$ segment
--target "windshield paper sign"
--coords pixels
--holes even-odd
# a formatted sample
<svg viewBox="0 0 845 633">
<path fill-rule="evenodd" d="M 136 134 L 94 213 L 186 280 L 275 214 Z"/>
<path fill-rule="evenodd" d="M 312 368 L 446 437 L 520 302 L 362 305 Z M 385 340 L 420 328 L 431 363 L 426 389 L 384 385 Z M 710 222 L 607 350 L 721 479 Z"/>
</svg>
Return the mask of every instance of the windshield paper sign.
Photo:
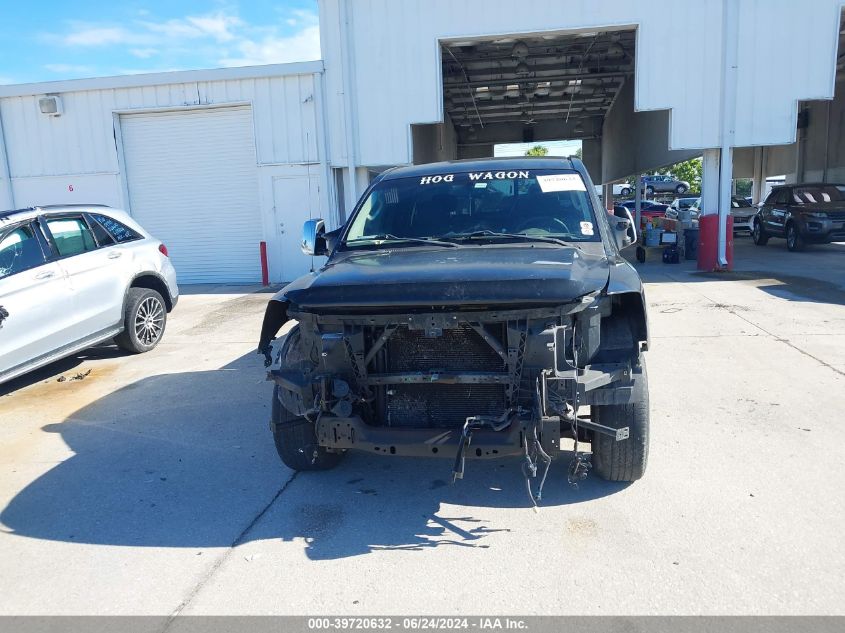
<svg viewBox="0 0 845 633">
<path fill-rule="evenodd" d="M 537 175 L 536 179 L 543 193 L 566 191 L 585 191 L 586 188 L 579 174 L 554 174 L 552 175 Z"/>
</svg>

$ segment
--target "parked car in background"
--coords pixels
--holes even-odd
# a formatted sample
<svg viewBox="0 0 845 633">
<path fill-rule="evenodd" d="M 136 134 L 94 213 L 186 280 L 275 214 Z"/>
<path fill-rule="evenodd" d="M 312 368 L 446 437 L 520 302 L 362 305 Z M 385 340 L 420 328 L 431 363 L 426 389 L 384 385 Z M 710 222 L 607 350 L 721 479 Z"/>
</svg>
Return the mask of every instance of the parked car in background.
<svg viewBox="0 0 845 633">
<path fill-rule="evenodd" d="M 733 231 L 734 235 L 750 232 L 753 225 L 753 220 L 756 209 L 750 205 L 745 198 L 737 196 L 732 196 L 730 213 L 733 219 Z M 697 198 L 690 208 L 695 218 L 699 218 L 704 212 L 701 198 Z"/>
<path fill-rule="evenodd" d="M 612 196 L 625 196 L 630 195 L 633 189 L 627 182 L 623 183 L 613 183 L 612 188 Z M 603 196 L 603 185 L 594 185 L 595 189 L 598 196 L 601 197 Z"/>
<path fill-rule="evenodd" d="M 733 219 L 733 230 L 734 234 L 741 233 L 751 233 L 753 226 L 753 219 L 757 210 L 745 197 L 735 196 L 731 196 L 731 208 L 730 212 Z"/>
<path fill-rule="evenodd" d="M 641 201 L 641 218 L 651 219 L 664 216 L 669 208 L 669 205 L 664 204 L 652 201 Z M 635 215 L 635 202 L 631 201 L 625 201 L 616 206 L 626 207 L 634 218 Z"/>
<path fill-rule="evenodd" d="M 676 198 L 669 206 L 665 213 L 666 218 L 677 219 L 679 216 L 681 211 L 692 208 L 693 204 L 699 199 L 694 197 L 688 197 L 684 198 Z M 697 219 L 698 215 L 696 212 L 691 219 Z"/>
<path fill-rule="evenodd" d="M 164 333 L 167 316 L 178 300 L 176 274 L 164 245 L 150 235 L 126 213 L 106 207 L 71 205 L 42 207 L 0 212 L 0 383 L 99 343 L 112 339 L 122 349 L 135 353 L 150 351 L 159 343 Z"/>
<path fill-rule="evenodd" d="M 671 192 L 681 195 L 687 192 L 690 188 L 690 184 L 685 181 L 681 181 L 667 175 L 652 175 L 643 177 L 643 183 L 644 189 L 647 195 L 652 195 L 656 192 Z"/>
<path fill-rule="evenodd" d="M 641 200 L 641 211 L 647 210 L 656 207 L 662 209 L 666 209 L 670 205 L 668 205 L 651 200 Z M 635 208 L 635 200 L 623 200 L 618 203 L 619 205 L 624 206 L 632 210 Z"/>
<path fill-rule="evenodd" d="M 802 251 L 808 243 L 826 243 L 832 241 L 845 241 L 845 184 L 806 183 L 774 187 L 753 219 L 752 234 L 756 245 L 764 246 L 771 237 L 785 238 L 789 251 Z"/>
</svg>

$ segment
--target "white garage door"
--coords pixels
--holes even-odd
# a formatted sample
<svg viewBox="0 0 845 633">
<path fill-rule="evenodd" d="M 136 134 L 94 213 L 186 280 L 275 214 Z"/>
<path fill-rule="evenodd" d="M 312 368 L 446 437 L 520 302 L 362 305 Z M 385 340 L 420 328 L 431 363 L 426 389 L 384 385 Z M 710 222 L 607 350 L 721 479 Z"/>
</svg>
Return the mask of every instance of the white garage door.
<svg viewBox="0 0 845 633">
<path fill-rule="evenodd" d="M 256 282 L 261 280 L 259 245 L 262 235 L 258 197 L 257 176 L 251 109 L 245 106 L 174 112 L 121 115 L 121 128 L 131 213 L 150 232 L 166 244 L 181 283 L 232 282 Z"/>
</svg>

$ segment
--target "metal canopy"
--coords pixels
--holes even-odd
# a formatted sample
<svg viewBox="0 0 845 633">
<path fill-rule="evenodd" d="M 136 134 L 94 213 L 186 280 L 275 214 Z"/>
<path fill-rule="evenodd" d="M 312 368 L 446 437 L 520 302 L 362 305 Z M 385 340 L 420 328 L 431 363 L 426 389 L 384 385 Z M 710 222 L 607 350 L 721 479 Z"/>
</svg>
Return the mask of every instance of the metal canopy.
<svg viewBox="0 0 845 633">
<path fill-rule="evenodd" d="M 457 129 L 460 142 L 473 142 L 479 129 L 495 124 L 512 123 L 528 128 L 541 121 L 555 121 L 572 126 L 574 138 L 588 136 L 583 126 L 577 126 L 577 120 L 605 116 L 624 81 L 634 74 L 635 30 L 624 30 L 571 34 L 557 34 L 446 41 L 441 41 L 444 91 L 444 109 Z"/>
</svg>

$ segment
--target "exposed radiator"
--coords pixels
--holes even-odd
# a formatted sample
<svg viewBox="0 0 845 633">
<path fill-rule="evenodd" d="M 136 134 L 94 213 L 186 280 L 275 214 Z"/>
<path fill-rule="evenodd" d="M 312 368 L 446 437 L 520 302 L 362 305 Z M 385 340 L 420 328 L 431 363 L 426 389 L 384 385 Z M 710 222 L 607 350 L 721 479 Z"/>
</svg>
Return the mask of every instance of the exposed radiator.
<svg viewBox="0 0 845 633">
<path fill-rule="evenodd" d="M 475 415 L 501 416 L 506 407 L 504 385 L 446 384 L 408 384 L 387 387 L 385 421 L 392 426 L 418 427 L 459 427 L 467 417 Z M 444 331 L 441 337 L 427 338 L 422 331 L 399 328 L 387 343 L 387 372 L 468 371 L 502 372 L 506 370 L 503 359 L 471 327 L 463 325 L 458 328 Z M 488 331 L 501 341 L 503 325 L 488 326 Z"/>
</svg>

